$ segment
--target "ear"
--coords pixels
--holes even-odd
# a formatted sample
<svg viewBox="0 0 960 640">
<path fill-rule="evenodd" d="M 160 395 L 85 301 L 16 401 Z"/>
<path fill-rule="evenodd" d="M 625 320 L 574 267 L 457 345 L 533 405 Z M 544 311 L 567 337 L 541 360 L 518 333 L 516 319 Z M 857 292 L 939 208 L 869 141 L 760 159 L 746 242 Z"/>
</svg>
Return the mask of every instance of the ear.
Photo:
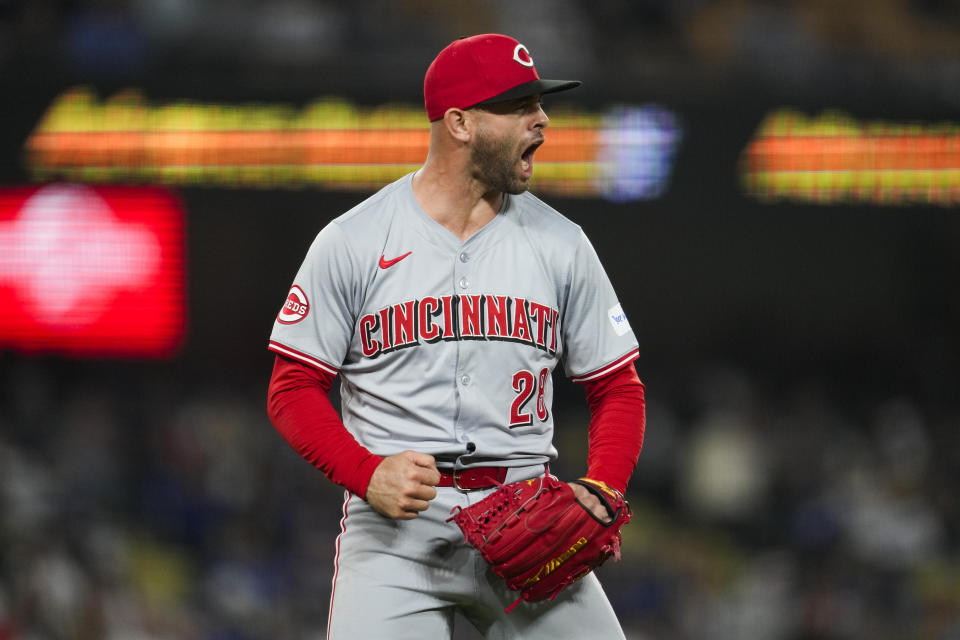
<svg viewBox="0 0 960 640">
<path fill-rule="evenodd" d="M 466 111 L 458 108 L 450 108 L 445 113 L 443 117 L 443 123 L 449 135 L 454 138 L 462 142 L 468 142 L 472 136 L 472 130 L 473 128 L 470 116 Z"/>
</svg>

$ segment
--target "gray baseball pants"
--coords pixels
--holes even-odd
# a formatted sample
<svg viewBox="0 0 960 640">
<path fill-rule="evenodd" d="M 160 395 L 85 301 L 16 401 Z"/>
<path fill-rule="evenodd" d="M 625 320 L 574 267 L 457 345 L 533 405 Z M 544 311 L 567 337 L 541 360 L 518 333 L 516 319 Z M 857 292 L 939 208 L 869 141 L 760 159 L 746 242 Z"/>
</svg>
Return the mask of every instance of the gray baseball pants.
<svg viewBox="0 0 960 640">
<path fill-rule="evenodd" d="M 479 552 L 465 543 L 460 529 L 453 522 L 445 522 L 454 506 L 466 507 L 489 495 L 494 488 L 463 493 L 453 488 L 439 487 L 437 496 L 417 519 L 403 521 L 384 518 L 358 497 L 347 493 L 341 534 L 338 539 L 327 633 L 328 640 L 428 640 L 452 638 L 456 611 L 468 620 L 489 640 L 582 638 L 591 640 L 624 639 L 622 628 L 595 574 L 591 574 L 561 592 L 553 602 L 521 603 L 508 613 L 503 611 L 515 601 L 519 594 L 506 588 L 502 579 L 493 574 Z M 519 481 L 542 473 L 543 465 L 512 469 L 505 482 Z"/>
</svg>

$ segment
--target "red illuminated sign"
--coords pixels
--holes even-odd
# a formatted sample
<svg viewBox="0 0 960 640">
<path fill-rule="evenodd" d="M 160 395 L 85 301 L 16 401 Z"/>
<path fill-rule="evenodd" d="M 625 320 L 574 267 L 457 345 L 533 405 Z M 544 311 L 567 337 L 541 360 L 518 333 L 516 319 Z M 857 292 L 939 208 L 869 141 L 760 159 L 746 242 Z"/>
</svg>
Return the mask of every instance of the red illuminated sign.
<svg viewBox="0 0 960 640">
<path fill-rule="evenodd" d="M 168 191 L 158 188 L 124 187 L 97 188 L 68 184 L 53 184 L 48 186 L 0 190 L 0 347 L 30 352 L 48 351 L 87 356 L 162 357 L 172 355 L 182 343 L 184 331 L 184 296 L 185 282 L 183 214 L 176 199 Z"/>
</svg>

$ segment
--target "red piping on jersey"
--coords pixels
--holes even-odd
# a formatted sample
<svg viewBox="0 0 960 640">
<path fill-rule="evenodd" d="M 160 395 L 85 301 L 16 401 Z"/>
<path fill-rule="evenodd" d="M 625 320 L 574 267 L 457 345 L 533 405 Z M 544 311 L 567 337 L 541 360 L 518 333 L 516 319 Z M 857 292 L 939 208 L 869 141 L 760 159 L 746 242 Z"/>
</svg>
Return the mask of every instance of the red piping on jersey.
<svg viewBox="0 0 960 640">
<path fill-rule="evenodd" d="M 320 360 L 275 341 L 271 340 L 269 343 L 268 349 L 282 355 L 298 360 L 335 376 L 339 372 L 338 368 L 328 364 Z"/>
<path fill-rule="evenodd" d="M 613 362 L 601 368 L 585 374 L 570 377 L 571 382 L 584 382 L 598 378 L 608 374 L 628 363 L 638 358 L 639 354 L 639 350 L 635 349 Z"/>
</svg>

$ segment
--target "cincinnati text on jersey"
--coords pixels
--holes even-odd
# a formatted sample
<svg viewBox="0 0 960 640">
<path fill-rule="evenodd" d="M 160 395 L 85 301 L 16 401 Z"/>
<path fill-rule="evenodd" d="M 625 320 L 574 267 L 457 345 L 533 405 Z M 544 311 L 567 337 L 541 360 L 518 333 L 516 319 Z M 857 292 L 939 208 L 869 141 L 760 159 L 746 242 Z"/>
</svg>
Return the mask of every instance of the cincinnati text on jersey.
<svg viewBox="0 0 960 640">
<path fill-rule="evenodd" d="M 556 354 L 558 310 L 547 305 L 517 297 L 499 295 L 431 296 L 390 305 L 360 318 L 358 328 L 363 355 L 372 359 L 382 354 L 424 343 L 464 340 L 495 340 L 515 342 L 531 345 L 552 354 Z"/>
</svg>

